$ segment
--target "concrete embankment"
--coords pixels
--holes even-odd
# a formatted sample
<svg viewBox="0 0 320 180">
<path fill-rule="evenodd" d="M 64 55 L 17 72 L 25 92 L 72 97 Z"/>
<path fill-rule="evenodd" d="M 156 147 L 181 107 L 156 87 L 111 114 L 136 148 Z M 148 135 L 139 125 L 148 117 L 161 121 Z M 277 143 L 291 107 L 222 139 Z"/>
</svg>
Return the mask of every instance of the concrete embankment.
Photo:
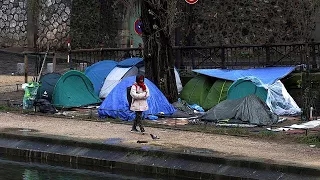
<svg viewBox="0 0 320 180">
<path fill-rule="evenodd" d="M 320 175 L 320 169 L 277 164 L 257 161 L 236 157 L 223 157 L 218 154 L 210 156 L 195 152 L 178 152 L 174 150 L 165 150 L 151 146 L 133 147 L 118 145 L 98 143 L 74 140 L 49 137 L 33 136 L 8 133 L 0 133 L 0 153 L 12 156 L 28 157 L 30 159 L 36 159 L 45 162 L 60 162 L 83 165 L 103 167 L 107 170 L 113 169 L 122 170 L 127 170 L 146 173 L 164 175 L 170 177 L 178 177 L 194 179 L 242 178 L 251 179 L 317 179 Z"/>
</svg>

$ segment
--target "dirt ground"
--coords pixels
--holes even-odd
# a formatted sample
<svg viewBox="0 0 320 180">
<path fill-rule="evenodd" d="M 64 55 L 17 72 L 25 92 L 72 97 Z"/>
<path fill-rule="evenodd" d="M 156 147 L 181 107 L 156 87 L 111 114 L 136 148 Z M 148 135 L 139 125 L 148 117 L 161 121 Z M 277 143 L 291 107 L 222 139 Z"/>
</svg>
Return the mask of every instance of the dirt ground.
<svg viewBox="0 0 320 180">
<path fill-rule="evenodd" d="M 24 76 L 18 76 L 4 75 L 0 75 L 0 105 L 8 105 L 9 100 L 11 104 L 21 104 L 24 93 L 23 88 L 22 90 L 22 85 L 24 82 Z M 32 76 L 29 76 L 28 79 L 32 80 Z"/>
<path fill-rule="evenodd" d="M 30 131 L 23 131 L 23 133 L 39 136 L 49 136 L 74 138 L 86 141 L 90 141 L 104 143 L 112 142 L 116 139 L 118 140 L 116 143 L 129 146 L 134 146 L 173 150 L 181 150 L 184 152 L 204 153 L 208 155 L 216 155 L 220 154 L 224 156 L 233 157 L 238 157 L 248 159 L 253 159 L 266 162 L 305 166 L 312 167 L 320 169 L 320 149 L 309 147 L 308 145 L 289 143 L 284 143 L 262 140 L 257 140 L 244 137 L 240 137 L 193 132 L 158 128 L 146 127 L 147 134 L 143 135 L 139 134 L 130 133 L 131 126 L 124 124 L 115 124 L 107 121 L 101 122 L 85 121 L 81 121 L 74 119 L 56 118 L 50 117 L 0 112 L 0 132 L 6 132 L 19 133 L 19 129 L 30 129 Z M 150 133 L 157 135 L 160 139 L 153 141 L 149 134 Z M 136 141 L 144 141 L 148 143 L 140 144 Z"/>
</svg>

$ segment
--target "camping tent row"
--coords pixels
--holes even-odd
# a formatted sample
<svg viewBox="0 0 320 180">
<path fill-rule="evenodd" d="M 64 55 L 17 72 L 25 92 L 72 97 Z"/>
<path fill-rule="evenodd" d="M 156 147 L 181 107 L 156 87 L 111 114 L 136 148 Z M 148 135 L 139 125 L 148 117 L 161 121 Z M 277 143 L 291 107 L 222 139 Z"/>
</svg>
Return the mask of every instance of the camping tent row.
<svg viewBox="0 0 320 180">
<path fill-rule="evenodd" d="M 142 58 L 130 58 L 122 61 L 118 63 L 112 60 L 107 60 L 101 61 L 92 65 L 85 70 L 85 73 L 94 85 L 94 93 L 101 98 L 106 98 L 115 86 L 123 79 L 127 77 L 134 76 L 140 74 L 145 75 L 145 69 L 144 64 Z M 174 69 L 176 81 L 177 89 L 179 93 L 182 89 L 182 84 L 178 73 L 176 69 Z"/>
<path fill-rule="evenodd" d="M 272 112 L 278 115 L 292 115 L 299 114 L 301 111 L 298 106 L 279 79 L 284 77 L 293 71 L 296 67 L 273 67 L 269 68 L 262 68 L 239 70 L 204 69 L 195 70 L 193 71 L 200 74 L 189 81 L 184 87 L 180 95 L 180 97 L 190 104 L 198 104 L 207 111 L 226 99 L 231 100 L 240 99 L 250 95 L 250 94 L 254 94 L 259 97 L 262 101 L 266 103 Z"/>
<path fill-rule="evenodd" d="M 143 62 L 141 58 L 130 58 L 118 63 L 111 60 L 107 60 L 99 62 L 87 68 L 85 73 L 80 72 L 75 70 L 71 70 L 62 75 L 55 73 L 46 74 L 40 78 L 41 87 L 38 90 L 38 99 L 46 91 L 49 99 L 54 106 L 60 108 L 68 108 L 77 107 L 101 103 L 102 101 L 99 97 L 99 93 L 103 99 L 105 96 L 105 102 L 113 102 L 115 106 L 110 109 L 109 107 L 102 107 L 99 112 L 102 112 L 101 117 L 106 117 L 104 113 L 107 109 L 115 112 L 124 109 L 115 101 L 108 101 L 113 98 L 112 94 L 109 99 L 107 98 L 113 91 L 122 93 L 117 95 L 117 100 L 124 100 L 126 96 L 126 92 L 122 92 L 122 89 L 116 88 L 120 82 L 128 77 L 136 76 L 139 73 L 144 74 Z M 154 94 L 155 97 L 149 100 L 150 111 L 146 114 L 156 114 L 162 112 L 166 114 L 172 114 L 175 110 L 162 93 L 155 85 L 148 81 L 149 84 L 153 89 L 149 91 Z M 178 91 L 181 91 L 182 87 L 179 75 L 175 69 L 175 72 Z M 125 120 L 130 120 L 135 116 L 128 112 L 128 113 L 119 117 Z M 114 114 L 106 112 L 109 116 L 117 118 L 119 114 Z M 125 84 L 129 86 L 132 85 L 134 81 L 130 82 L 132 84 Z M 119 87 L 123 88 L 121 83 Z M 130 108 L 126 107 L 126 111 Z M 99 89 L 105 90 L 103 92 Z"/>
<path fill-rule="evenodd" d="M 41 85 L 38 91 L 38 98 L 46 91 L 54 106 L 62 108 L 69 108 L 101 103 L 101 99 L 94 93 L 93 85 L 87 76 L 81 72 L 73 70 L 71 70 L 62 75 L 54 73 L 46 74 L 40 78 Z M 118 118 L 125 120 L 132 120 L 135 116 L 134 112 L 130 111 L 126 93 L 127 88 L 133 84 L 136 78 L 134 75 L 129 77 L 125 78 L 111 90 L 109 94 L 104 100 L 100 106 L 98 112 L 100 117 L 103 118 L 109 117 Z M 168 101 L 161 91 L 150 81 L 146 77 L 145 82 L 149 89 L 150 95 L 148 99 L 149 110 L 143 113 L 144 116 L 153 115 L 161 113 L 164 115 L 172 115 L 176 110 Z"/>
</svg>

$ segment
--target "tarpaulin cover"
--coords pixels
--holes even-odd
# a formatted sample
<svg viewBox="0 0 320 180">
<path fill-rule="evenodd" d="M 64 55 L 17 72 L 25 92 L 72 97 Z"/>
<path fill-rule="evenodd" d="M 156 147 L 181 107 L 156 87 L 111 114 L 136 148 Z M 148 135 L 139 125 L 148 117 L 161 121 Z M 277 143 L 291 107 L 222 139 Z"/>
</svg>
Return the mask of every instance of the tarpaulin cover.
<svg viewBox="0 0 320 180">
<path fill-rule="evenodd" d="M 110 93 L 105 99 L 101 105 L 98 110 L 99 116 L 102 118 L 108 117 L 119 118 L 123 120 L 133 120 L 135 117 L 135 113 L 129 109 L 129 104 L 127 100 L 127 87 L 131 86 L 136 80 L 136 76 L 132 76 L 124 79 L 115 87 L 113 89 Z M 149 87 L 150 96 L 147 100 L 149 108 L 150 109 L 142 113 L 145 118 L 150 114 L 154 115 L 158 114 L 162 112 L 166 115 L 171 115 L 177 110 L 171 105 L 163 94 L 152 82 L 145 78 L 145 84 Z"/>
<path fill-rule="evenodd" d="M 208 111 L 201 119 L 208 121 L 213 121 L 231 119 L 241 120 L 243 123 L 247 123 L 259 125 L 270 125 L 278 122 L 278 116 L 272 113 L 267 105 L 259 98 L 255 95 L 252 94 L 243 98 L 232 100 L 226 100 L 220 103 Z"/>
<path fill-rule="evenodd" d="M 99 95 L 100 90 L 102 87 L 105 79 L 112 70 L 116 67 L 117 63 L 116 61 L 110 60 L 105 60 L 96 63 L 92 65 L 87 68 L 86 69 L 84 73 L 90 80 L 93 84 L 94 88 L 94 93 L 97 95 Z"/>
<path fill-rule="evenodd" d="M 230 87 L 228 93 L 228 100 L 239 99 L 245 97 L 249 95 L 254 94 L 259 97 L 262 101 L 266 102 L 266 103 L 272 112 L 278 115 L 296 115 L 301 113 L 301 109 L 298 106 L 294 100 L 287 91 L 283 84 L 278 80 L 270 85 L 263 84 L 260 80 L 255 77 L 244 77 L 234 82 Z"/>
<path fill-rule="evenodd" d="M 138 66 L 138 64 L 142 64 L 143 66 L 143 59 L 141 58 L 134 57 L 136 58 L 130 58 L 120 61 L 118 64 L 119 67 L 127 67 Z"/>
<path fill-rule="evenodd" d="M 235 81 L 239 79 L 244 77 L 251 76 L 255 77 L 261 80 L 263 84 L 271 85 L 272 84 L 279 79 L 283 78 L 284 77 L 290 73 L 296 68 L 294 67 L 268 67 L 266 68 L 262 68 L 246 69 L 238 70 L 218 69 L 202 69 L 192 70 L 195 72 L 212 77 L 229 80 Z"/>
<path fill-rule="evenodd" d="M 34 100 L 36 99 L 37 91 L 40 85 L 38 84 L 40 83 L 35 82 L 31 82 L 27 84 L 26 83 L 22 85 L 25 92 L 24 94 L 23 101 L 23 109 L 32 109 L 34 107 L 33 104 Z"/>
</svg>

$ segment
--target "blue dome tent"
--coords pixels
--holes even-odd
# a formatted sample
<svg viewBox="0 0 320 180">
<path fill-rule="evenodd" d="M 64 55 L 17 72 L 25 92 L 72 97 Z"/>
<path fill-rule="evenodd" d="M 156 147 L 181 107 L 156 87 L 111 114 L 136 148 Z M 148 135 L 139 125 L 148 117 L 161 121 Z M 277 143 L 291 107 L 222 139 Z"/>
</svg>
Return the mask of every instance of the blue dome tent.
<svg viewBox="0 0 320 180">
<path fill-rule="evenodd" d="M 131 76 L 124 79 L 118 84 L 113 89 L 110 93 L 105 99 L 101 105 L 98 110 L 99 116 L 102 118 L 110 117 L 115 118 L 119 118 L 123 120 L 133 120 L 135 117 L 135 113 L 129 110 L 129 105 L 127 99 L 127 87 L 131 86 L 135 82 L 136 78 L 135 76 Z M 145 78 L 145 83 L 148 87 L 150 92 L 150 96 L 147 100 L 149 106 L 149 110 L 143 113 L 144 117 L 146 117 L 151 114 L 154 115 L 158 114 L 162 112 L 166 115 L 171 115 L 176 111 L 172 105 L 168 101 L 163 94 L 152 82 Z"/>
<path fill-rule="evenodd" d="M 105 79 L 112 70 L 117 66 L 117 62 L 112 60 L 105 60 L 96 63 L 92 65 L 87 68 L 86 69 L 84 73 L 90 80 L 92 83 L 94 87 L 94 93 L 98 96 L 103 85 Z"/>
</svg>

